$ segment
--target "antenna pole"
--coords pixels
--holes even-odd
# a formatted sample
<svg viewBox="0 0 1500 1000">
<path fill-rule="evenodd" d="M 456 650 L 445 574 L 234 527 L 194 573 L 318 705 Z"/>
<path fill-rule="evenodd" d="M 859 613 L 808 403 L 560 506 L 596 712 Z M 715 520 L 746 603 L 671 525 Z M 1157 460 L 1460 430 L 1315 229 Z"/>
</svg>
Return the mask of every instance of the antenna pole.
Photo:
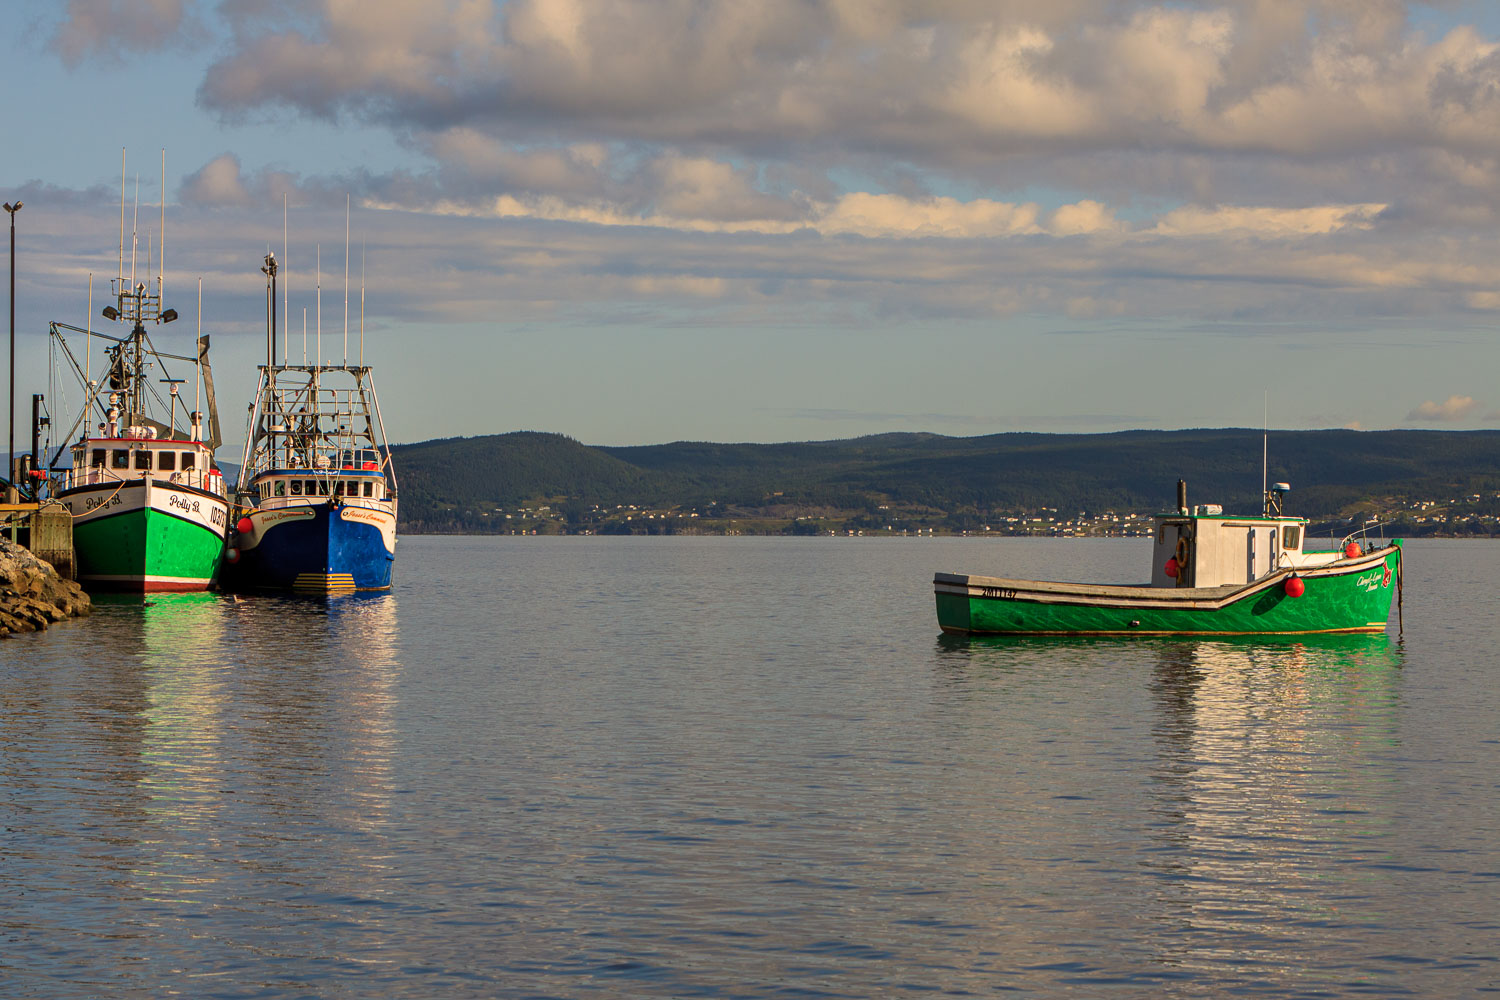
<svg viewBox="0 0 1500 1000">
<path fill-rule="evenodd" d="M 317 249 L 317 283 L 316 306 L 316 344 L 317 364 L 321 366 L 321 262 L 321 248 L 319 243 Z"/>
<path fill-rule="evenodd" d="M 91 348 L 92 292 L 92 272 L 88 273 L 88 309 L 86 321 L 86 334 L 85 351 L 86 357 L 84 369 L 85 383 L 85 399 L 84 410 L 86 415 L 89 409 L 88 396 L 92 388 L 92 381 L 90 365 Z M 84 427 L 86 437 L 89 427 L 86 421 Z"/>
<path fill-rule="evenodd" d="M 288 331 L 290 317 L 289 306 L 288 240 L 287 235 L 287 196 L 284 192 L 283 199 L 283 257 L 281 262 L 283 299 L 283 316 L 282 325 L 283 341 L 282 364 L 286 363 L 288 355 Z"/>
<path fill-rule="evenodd" d="M 133 294 L 136 278 L 136 255 L 138 240 L 139 179 L 137 174 L 135 197 L 132 218 L 132 284 L 131 289 Z M 136 317 L 139 322 L 139 299 L 137 299 Z"/>
<path fill-rule="evenodd" d="M 122 146 L 122 170 L 120 192 L 120 224 L 118 274 L 119 283 L 123 284 L 123 244 L 125 220 L 124 192 L 125 178 L 125 162 L 126 151 Z"/>
<path fill-rule="evenodd" d="M 194 414 L 201 414 L 202 355 L 201 336 L 202 322 L 202 280 L 201 275 L 198 280 L 198 296 L 197 333 L 194 346 L 196 363 L 195 368 L 195 401 Z M 200 430 L 200 440 L 202 435 Z"/>
<path fill-rule="evenodd" d="M 360 300 L 359 354 L 359 365 L 363 369 L 364 329 L 365 283 L 365 246 L 362 241 L 361 293 Z"/>
<path fill-rule="evenodd" d="M 347 369 L 348 343 L 349 294 L 350 230 L 350 196 L 346 192 L 346 247 L 344 285 L 344 341 L 343 364 Z"/>
<path fill-rule="evenodd" d="M 164 147 L 161 152 L 161 183 L 160 216 L 159 266 L 158 281 L 158 309 L 164 296 L 164 258 L 165 236 L 165 152 Z"/>
<path fill-rule="evenodd" d="M 1263 390 L 1263 468 L 1262 487 L 1263 513 L 1269 513 L 1268 472 L 1268 390 Z"/>
</svg>

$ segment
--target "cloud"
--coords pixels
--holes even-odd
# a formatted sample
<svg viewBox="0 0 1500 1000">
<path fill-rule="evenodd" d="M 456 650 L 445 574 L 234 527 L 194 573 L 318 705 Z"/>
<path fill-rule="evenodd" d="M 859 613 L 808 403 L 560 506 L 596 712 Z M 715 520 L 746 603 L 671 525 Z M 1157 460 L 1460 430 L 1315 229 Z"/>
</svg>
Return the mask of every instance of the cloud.
<svg viewBox="0 0 1500 1000">
<path fill-rule="evenodd" d="M 188 176 L 182 181 L 181 196 L 185 201 L 207 205 L 248 205 L 251 199 L 242 179 L 239 159 L 232 154 L 225 153 Z"/>
<path fill-rule="evenodd" d="M 1406 418 L 1410 421 L 1439 422 L 1459 422 L 1468 418 L 1478 409 L 1478 404 L 1472 397 L 1464 395 L 1453 395 L 1441 403 L 1426 401 L 1410 412 Z"/>
<path fill-rule="evenodd" d="M 186 15 L 186 0 L 68 0 L 61 19 L 54 29 L 49 43 L 66 65 L 75 66 L 87 59 L 119 59 L 123 51 L 148 52 L 181 44 L 184 35 L 196 34 L 195 26 Z"/>
<path fill-rule="evenodd" d="M 268 169 L 258 170 L 248 177 L 243 174 L 239 158 L 231 153 L 224 153 L 182 179 L 179 195 L 183 202 L 204 207 L 230 207 L 267 206 L 280 201 L 283 195 L 293 196 L 299 193 L 298 180 L 292 174 Z"/>
<path fill-rule="evenodd" d="M 1381 204 L 1326 205 L 1289 209 L 1249 206 L 1187 206 L 1168 212 L 1155 227 L 1155 231 L 1164 235 L 1195 236 L 1236 232 L 1266 236 L 1305 236 L 1331 233 L 1343 229 L 1370 229 L 1375 217 L 1388 206 Z"/>
<path fill-rule="evenodd" d="M 1155 149 L 1327 156 L 1413 144 L 1495 152 L 1500 146 L 1492 125 L 1500 104 L 1500 52 L 1471 29 L 1457 29 L 1434 41 L 1405 31 L 1399 4 L 1318 0 L 1298 7 L 1233 0 L 1205 9 L 1105 0 L 1016 0 L 1003 4 L 942 0 L 850 4 L 841 0 L 510 0 L 450 0 L 428 4 L 339 0 L 298 22 L 284 18 L 244 19 L 199 92 L 204 105 L 227 115 L 278 107 L 325 118 L 347 115 L 420 129 L 459 125 L 568 143 L 581 136 L 669 144 L 729 144 L 768 155 L 797 142 L 879 156 L 898 155 L 929 166 L 963 167 L 1041 149 L 1061 153 Z"/>
</svg>

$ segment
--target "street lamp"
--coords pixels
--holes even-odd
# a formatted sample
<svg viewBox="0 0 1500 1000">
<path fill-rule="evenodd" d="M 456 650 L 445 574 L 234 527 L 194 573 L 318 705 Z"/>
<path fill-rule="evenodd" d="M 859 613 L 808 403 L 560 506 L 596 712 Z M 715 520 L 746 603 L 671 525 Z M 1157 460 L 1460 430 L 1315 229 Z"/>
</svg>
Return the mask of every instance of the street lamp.
<svg viewBox="0 0 1500 1000">
<path fill-rule="evenodd" d="M 9 373 L 8 425 L 9 429 L 8 446 L 8 467 L 5 478 L 12 482 L 14 475 L 14 408 L 15 386 L 15 215 L 24 205 L 18 200 L 13 204 L 5 203 L 4 208 L 10 216 L 10 248 Z"/>
</svg>

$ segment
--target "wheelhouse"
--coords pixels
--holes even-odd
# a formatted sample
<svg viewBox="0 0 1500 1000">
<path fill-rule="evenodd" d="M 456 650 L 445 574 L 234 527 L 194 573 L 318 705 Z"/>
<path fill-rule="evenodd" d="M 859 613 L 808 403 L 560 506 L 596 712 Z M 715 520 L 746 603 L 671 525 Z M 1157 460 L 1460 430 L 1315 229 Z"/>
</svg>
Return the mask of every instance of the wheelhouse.
<svg viewBox="0 0 1500 1000">
<path fill-rule="evenodd" d="M 1304 551 L 1308 519 L 1283 514 L 1284 497 L 1290 488 L 1287 483 L 1276 483 L 1264 495 L 1264 509 L 1260 515 L 1226 516 L 1218 503 L 1187 507 L 1184 482 L 1179 481 L 1179 509 L 1155 516 L 1152 556 L 1151 587 L 1214 587 L 1242 585 L 1285 569 L 1301 569 L 1330 564 L 1343 555 L 1336 551 Z"/>
<path fill-rule="evenodd" d="M 212 464 L 210 451 L 201 443 L 189 440 L 142 437 L 84 439 L 72 447 L 72 467 L 65 473 L 65 488 L 148 477 L 156 480 L 203 488 L 206 478 L 219 475 Z"/>
<path fill-rule="evenodd" d="M 387 499 L 387 484 L 384 474 L 377 469 L 373 471 L 351 468 L 323 470 L 294 468 L 269 470 L 256 476 L 251 485 L 254 495 L 262 506 L 276 501 L 335 500 L 361 499 L 383 501 Z"/>
</svg>

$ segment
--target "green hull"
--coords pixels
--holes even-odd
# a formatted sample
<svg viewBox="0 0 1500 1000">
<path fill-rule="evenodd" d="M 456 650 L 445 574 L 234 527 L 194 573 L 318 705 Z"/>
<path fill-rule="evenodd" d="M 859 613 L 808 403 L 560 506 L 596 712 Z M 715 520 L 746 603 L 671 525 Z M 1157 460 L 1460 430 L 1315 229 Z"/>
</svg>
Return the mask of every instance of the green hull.
<svg viewBox="0 0 1500 1000">
<path fill-rule="evenodd" d="M 1401 549 L 1393 546 L 1361 557 L 1297 571 L 1306 588 L 1299 598 L 1286 594 L 1285 584 L 1292 572 L 1286 569 L 1244 586 L 1194 589 L 1181 588 L 1094 586 L 941 574 L 934 580 L 939 624 L 944 632 L 958 634 L 1190 634 L 1211 635 L 1290 634 L 1381 631 L 1387 626 L 1393 594 L 1399 582 Z"/>
<path fill-rule="evenodd" d="M 144 592 L 208 590 L 216 582 L 224 556 L 224 534 L 204 524 L 150 507 L 137 507 L 75 521 L 74 542 L 79 580 L 84 586 Z"/>
</svg>

